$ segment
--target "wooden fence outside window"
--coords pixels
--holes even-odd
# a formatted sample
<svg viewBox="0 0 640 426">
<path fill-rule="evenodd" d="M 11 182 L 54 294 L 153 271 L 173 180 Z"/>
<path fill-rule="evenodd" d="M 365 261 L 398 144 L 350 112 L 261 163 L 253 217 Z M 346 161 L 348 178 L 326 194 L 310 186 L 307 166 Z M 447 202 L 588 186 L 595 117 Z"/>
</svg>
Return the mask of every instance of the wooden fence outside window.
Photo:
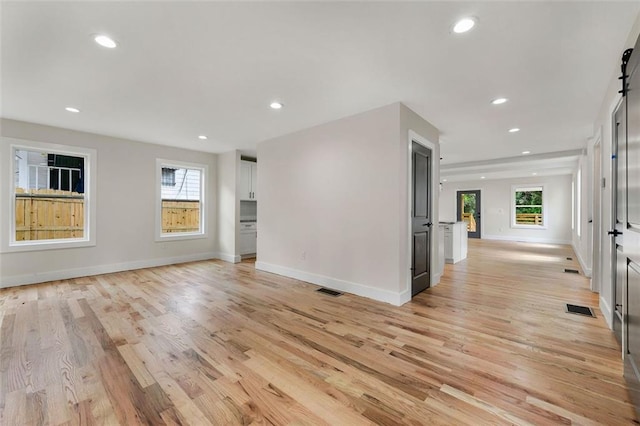
<svg viewBox="0 0 640 426">
<path fill-rule="evenodd" d="M 200 231 L 200 200 L 162 200 L 162 233 L 191 233 Z"/>
<path fill-rule="evenodd" d="M 44 240 L 59 239 L 80 238 L 84 237 L 84 194 L 73 192 L 47 189 L 31 190 L 26 191 L 21 188 L 16 188 L 15 210 L 16 228 L 16 241 Z"/>
</svg>

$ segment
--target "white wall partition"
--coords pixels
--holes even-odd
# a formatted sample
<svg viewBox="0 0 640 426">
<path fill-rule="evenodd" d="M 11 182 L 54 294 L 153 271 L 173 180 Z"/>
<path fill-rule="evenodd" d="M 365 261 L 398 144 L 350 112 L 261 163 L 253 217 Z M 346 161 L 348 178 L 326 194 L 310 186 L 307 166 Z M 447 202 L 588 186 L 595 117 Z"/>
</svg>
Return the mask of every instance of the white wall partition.
<svg viewBox="0 0 640 426">
<path fill-rule="evenodd" d="M 401 304 L 408 300 L 407 293 L 408 177 L 407 166 L 409 128 L 437 145 L 438 131 L 399 103 L 263 142 L 258 145 L 260 194 L 257 268 L 395 304 Z M 438 181 L 437 170 L 433 178 Z M 440 155 L 436 148 L 433 155 Z"/>
</svg>

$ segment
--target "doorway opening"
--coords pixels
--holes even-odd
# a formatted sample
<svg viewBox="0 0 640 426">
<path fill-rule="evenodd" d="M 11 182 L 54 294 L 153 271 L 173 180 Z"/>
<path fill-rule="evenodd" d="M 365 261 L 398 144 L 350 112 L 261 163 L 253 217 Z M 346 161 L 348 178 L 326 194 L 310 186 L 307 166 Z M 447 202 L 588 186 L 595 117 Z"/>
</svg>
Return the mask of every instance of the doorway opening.
<svg viewBox="0 0 640 426">
<path fill-rule="evenodd" d="M 481 238 L 481 194 L 480 190 L 465 190 L 461 191 L 457 191 L 457 220 L 467 222 L 468 238 Z"/>
</svg>

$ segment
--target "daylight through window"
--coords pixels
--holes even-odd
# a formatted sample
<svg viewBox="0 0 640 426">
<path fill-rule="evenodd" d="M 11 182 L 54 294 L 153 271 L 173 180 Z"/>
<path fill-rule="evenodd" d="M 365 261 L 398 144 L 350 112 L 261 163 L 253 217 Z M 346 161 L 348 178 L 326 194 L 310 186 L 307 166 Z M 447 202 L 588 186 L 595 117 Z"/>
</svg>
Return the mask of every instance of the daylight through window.
<svg viewBox="0 0 640 426">
<path fill-rule="evenodd" d="M 514 207 L 515 218 L 514 223 L 517 225 L 521 225 L 544 226 L 543 209 L 543 187 L 533 187 L 523 188 L 521 187 L 514 190 L 514 197 L 515 209 Z"/>
<path fill-rule="evenodd" d="M 15 205 L 15 242 L 39 240 L 58 240 L 81 239 L 85 237 L 85 170 L 86 158 L 82 156 L 75 156 L 55 152 L 17 148 L 13 150 L 15 179 L 14 183 Z"/>
<path fill-rule="evenodd" d="M 160 205 L 161 237 L 165 236 L 195 234 L 203 234 L 203 194 L 204 168 L 171 164 L 162 164 L 160 172 Z"/>
</svg>

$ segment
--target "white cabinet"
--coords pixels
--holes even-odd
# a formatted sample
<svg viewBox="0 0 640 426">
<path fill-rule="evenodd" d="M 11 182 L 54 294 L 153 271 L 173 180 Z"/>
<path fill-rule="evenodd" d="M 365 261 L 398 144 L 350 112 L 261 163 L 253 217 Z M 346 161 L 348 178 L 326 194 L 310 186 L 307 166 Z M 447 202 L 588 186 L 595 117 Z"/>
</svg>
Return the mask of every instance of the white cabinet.
<svg viewBox="0 0 640 426">
<path fill-rule="evenodd" d="M 456 263 L 467 258 L 468 239 L 467 222 L 456 222 L 454 223 L 444 223 L 444 243 L 445 259 L 446 263 Z"/>
<path fill-rule="evenodd" d="M 257 249 L 257 226 L 255 222 L 246 223 L 240 222 L 239 243 L 239 255 L 255 254 Z"/>
<path fill-rule="evenodd" d="M 239 196 L 240 200 L 257 200 L 257 164 L 256 162 L 241 160 L 240 163 L 240 175 Z"/>
</svg>

